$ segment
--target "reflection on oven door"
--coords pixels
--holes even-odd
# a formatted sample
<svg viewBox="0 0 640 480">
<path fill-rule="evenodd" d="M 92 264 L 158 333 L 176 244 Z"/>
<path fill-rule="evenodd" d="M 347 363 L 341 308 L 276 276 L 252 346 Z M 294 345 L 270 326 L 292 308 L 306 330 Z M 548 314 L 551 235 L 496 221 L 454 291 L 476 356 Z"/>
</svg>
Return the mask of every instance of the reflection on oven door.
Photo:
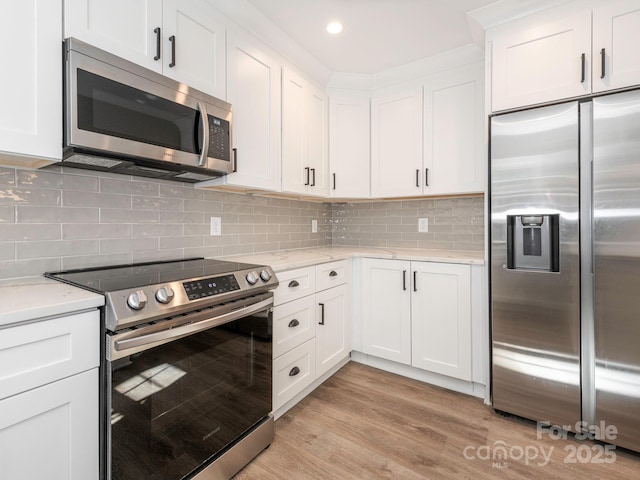
<svg viewBox="0 0 640 480">
<path fill-rule="evenodd" d="M 271 321 L 269 313 L 261 313 L 111 362 L 111 480 L 178 480 L 201 467 L 222 453 L 235 440 L 270 413 L 272 384 Z"/>
</svg>

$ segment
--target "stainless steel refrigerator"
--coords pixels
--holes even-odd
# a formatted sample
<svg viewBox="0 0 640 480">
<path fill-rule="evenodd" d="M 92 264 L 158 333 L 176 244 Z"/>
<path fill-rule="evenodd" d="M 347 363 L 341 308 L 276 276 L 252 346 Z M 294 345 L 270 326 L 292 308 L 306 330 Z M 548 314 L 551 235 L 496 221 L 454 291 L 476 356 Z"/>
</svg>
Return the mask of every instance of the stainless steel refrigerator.
<svg viewBox="0 0 640 480">
<path fill-rule="evenodd" d="M 589 429 L 600 435 L 600 439 L 640 452 L 640 90 L 493 116 L 491 120 L 490 167 L 491 260 L 492 400 L 495 409 L 531 419 L 567 427 L 573 431 Z M 618 433 L 613 439 L 610 431 L 597 427 L 616 426 Z"/>
</svg>

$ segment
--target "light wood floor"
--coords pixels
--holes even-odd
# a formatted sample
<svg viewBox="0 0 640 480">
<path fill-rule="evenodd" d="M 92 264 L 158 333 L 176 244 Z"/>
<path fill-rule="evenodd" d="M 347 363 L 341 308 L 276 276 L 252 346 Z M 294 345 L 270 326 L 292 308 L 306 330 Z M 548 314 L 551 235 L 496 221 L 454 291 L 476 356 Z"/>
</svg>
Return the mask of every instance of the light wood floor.
<svg viewBox="0 0 640 480">
<path fill-rule="evenodd" d="M 620 449 L 614 451 L 616 457 L 614 463 L 595 463 L 605 459 L 602 445 L 587 441 L 577 441 L 571 436 L 566 440 L 551 439 L 547 434 L 538 439 L 535 423 L 498 415 L 479 399 L 452 392 L 351 362 L 276 422 L 276 434 L 273 444 L 236 476 L 235 480 L 329 479 L 333 480 L 390 479 L 414 480 L 421 479 L 574 479 L 640 479 L 640 456 Z M 498 452 L 501 446 L 506 448 L 506 458 L 491 460 L 492 452 Z M 545 465 L 543 453 L 552 459 Z"/>
</svg>

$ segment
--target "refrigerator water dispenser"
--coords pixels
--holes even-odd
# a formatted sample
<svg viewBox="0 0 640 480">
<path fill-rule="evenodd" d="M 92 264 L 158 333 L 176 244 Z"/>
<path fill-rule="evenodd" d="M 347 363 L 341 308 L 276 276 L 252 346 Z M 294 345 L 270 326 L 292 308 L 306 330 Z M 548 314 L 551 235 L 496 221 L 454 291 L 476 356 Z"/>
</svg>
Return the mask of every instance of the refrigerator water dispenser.
<svg viewBox="0 0 640 480">
<path fill-rule="evenodd" d="M 529 214 L 525 215 L 507 215 L 507 268 L 519 270 L 532 270 L 554 272 L 559 272 L 559 214 Z"/>
</svg>

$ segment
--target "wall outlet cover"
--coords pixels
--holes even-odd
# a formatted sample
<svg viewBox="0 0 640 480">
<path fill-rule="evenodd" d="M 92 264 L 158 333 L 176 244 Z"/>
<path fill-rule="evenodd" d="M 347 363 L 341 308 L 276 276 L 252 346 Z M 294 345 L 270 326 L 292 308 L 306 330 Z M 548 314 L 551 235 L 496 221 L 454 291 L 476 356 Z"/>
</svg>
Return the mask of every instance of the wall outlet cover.
<svg viewBox="0 0 640 480">
<path fill-rule="evenodd" d="M 317 233 L 318 229 L 318 224 L 316 219 L 313 219 L 311 222 L 311 232 L 313 233 Z"/>
<path fill-rule="evenodd" d="M 210 217 L 210 223 L 211 221 L 210 230 L 210 235 L 213 236 L 220 236 L 221 234 L 221 217 Z"/>
<path fill-rule="evenodd" d="M 418 221 L 418 230 L 420 233 L 424 233 L 428 232 L 428 218 L 419 218 Z"/>
</svg>

